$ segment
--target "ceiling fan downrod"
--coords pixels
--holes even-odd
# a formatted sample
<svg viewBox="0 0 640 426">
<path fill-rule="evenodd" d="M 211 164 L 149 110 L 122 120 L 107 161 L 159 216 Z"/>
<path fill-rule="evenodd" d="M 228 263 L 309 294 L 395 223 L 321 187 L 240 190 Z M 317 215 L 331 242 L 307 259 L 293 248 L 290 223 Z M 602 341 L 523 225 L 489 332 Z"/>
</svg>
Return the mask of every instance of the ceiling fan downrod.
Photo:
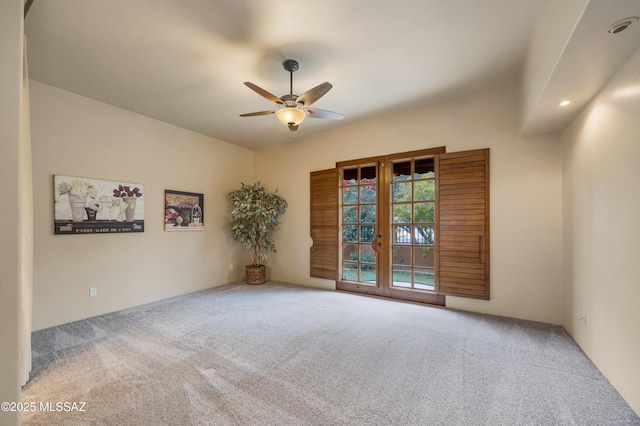
<svg viewBox="0 0 640 426">
<path fill-rule="evenodd" d="M 283 62 L 283 65 L 284 69 L 290 73 L 290 95 L 293 95 L 293 72 L 297 71 L 299 68 L 299 63 L 294 60 L 290 59 Z"/>
</svg>

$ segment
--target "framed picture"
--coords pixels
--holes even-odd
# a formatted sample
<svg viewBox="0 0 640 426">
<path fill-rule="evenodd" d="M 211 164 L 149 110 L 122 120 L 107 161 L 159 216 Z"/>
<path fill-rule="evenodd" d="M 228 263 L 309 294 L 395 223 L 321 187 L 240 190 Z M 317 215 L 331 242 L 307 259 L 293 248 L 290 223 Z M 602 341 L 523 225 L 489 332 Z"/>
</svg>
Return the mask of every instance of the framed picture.
<svg viewBox="0 0 640 426">
<path fill-rule="evenodd" d="M 89 178 L 54 175 L 54 234 L 84 234 L 144 232 L 144 185 L 117 181 L 107 181 Z"/>
<path fill-rule="evenodd" d="M 165 231 L 199 231 L 204 230 L 204 213 L 203 194 L 170 190 L 165 190 Z"/>
</svg>

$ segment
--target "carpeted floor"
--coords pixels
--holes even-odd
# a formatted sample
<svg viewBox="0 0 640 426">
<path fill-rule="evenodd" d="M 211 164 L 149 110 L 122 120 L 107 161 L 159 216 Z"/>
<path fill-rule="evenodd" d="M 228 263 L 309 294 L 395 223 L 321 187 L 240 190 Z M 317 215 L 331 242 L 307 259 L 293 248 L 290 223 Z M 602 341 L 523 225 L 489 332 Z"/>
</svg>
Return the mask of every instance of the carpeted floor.
<svg viewBox="0 0 640 426">
<path fill-rule="evenodd" d="M 23 413 L 24 425 L 499 425 L 640 425 L 640 419 L 561 327 L 525 321 L 460 312 L 440 308 L 277 283 L 260 286 L 233 284 L 35 332 L 33 336 L 34 371 L 23 392 L 23 402 L 36 404 L 36 411 Z"/>
</svg>

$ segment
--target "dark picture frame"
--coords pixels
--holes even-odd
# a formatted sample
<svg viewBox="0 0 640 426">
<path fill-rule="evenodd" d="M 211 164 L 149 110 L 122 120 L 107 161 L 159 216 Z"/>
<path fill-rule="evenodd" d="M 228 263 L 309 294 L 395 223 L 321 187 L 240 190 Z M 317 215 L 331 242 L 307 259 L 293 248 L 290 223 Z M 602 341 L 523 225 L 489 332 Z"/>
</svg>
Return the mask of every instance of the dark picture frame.
<svg viewBox="0 0 640 426">
<path fill-rule="evenodd" d="M 204 231 L 204 194 L 172 190 L 165 190 L 165 218 L 164 222 L 166 231 Z"/>
</svg>

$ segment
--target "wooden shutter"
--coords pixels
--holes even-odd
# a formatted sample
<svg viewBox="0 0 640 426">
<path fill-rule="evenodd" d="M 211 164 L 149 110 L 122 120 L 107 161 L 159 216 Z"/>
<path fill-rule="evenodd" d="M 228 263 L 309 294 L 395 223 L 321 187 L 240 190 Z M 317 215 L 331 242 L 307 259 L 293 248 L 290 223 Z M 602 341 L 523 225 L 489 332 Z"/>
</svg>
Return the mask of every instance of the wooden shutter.
<svg viewBox="0 0 640 426">
<path fill-rule="evenodd" d="M 338 168 L 334 169 L 312 172 L 310 176 L 310 231 L 313 244 L 310 250 L 310 277 L 337 280 L 338 272 L 338 254 L 339 250 L 338 231 Z"/>
<path fill-rule="evenodd" d="M 438 281 L 436 291 L 441 294 L 483 299 L 489 300 L 489 148 L 470 151 L 441 154 L 436 155 L 438 214 L 437 219 L 438 233 Z"/>
</svg>

